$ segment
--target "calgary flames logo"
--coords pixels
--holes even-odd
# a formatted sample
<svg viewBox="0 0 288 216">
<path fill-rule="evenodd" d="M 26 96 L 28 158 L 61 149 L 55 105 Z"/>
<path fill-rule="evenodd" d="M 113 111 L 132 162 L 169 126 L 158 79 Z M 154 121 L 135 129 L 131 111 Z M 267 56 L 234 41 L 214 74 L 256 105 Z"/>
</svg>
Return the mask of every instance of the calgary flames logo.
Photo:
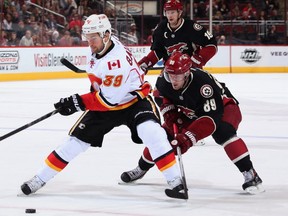
<svg viewBox="0 0 288 216">
<path fill-rule="evenodd" d="M 183 51 L 188 49 L 187 44 L 183 42 L 180 42 L 180 43 L 172 45 L 173 46 L 165 47 L 165 48 L 167 51 L 168 56 L 170 56 L 173 52 L 178 51 L 183 52 Z"/>
</svg>

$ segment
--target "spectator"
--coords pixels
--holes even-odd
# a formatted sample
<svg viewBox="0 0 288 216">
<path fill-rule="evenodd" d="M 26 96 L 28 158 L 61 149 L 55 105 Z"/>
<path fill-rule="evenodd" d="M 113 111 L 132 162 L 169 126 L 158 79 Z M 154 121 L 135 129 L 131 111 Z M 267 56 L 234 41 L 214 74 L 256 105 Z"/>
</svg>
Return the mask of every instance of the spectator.
<svg viewBox="0 0 288 216">
<path fill-rule="evenodd" d="M 25 20 L 29 18 L 30 17 L 30 13 L 29 15 L 26 4 L 24 4 L 21 6 L 21 10 L 19 12 L 19 20 Z"/>
<path fill-rule="evenodd" d="M 237 20 L 241 19 L 242 14 L 240 9 L 239 4 L 235 4 L 235 5 L 231 11 L 231 17 L 233 20 Z"/>
<path fill-rule="evenodd" d="M 40 28 L 37 22 L 33 21 L 35 22 L 31 22 L 30 25 L 30 29 L 33 35 L 38 34 L 39 34 L 40 30 Z"/>
<path fill-rule="evenodd" d="M 47 35 L 43 35 L 41 38 L 41 46 L 52 46 L 52 44 L 51 44 Z"/>
<path fill-rule="evenodd" d="M 202 18 L 203 18 L 207 17 L 206 10 L 206 6 L 204 1 L 200 1 L 198 6 L 198 10 L 197 17 Z"/>
<path fill-rule="evenodd" d="M 2 30 L 1 32 L 0 39 L 0 46 L 7 46 L 8 41 L 7 36 L 7 35 L 6 31 Z"/>
<path fill-rule="evenodd" d="M 13 25 L 14 24 L 18 23 L 20 19 L 19 18 L 19 13 L 16 8 L 17 7 L 11 7 L 12 13 L 11 12 L 12 20 Z"/>
<path fill-rule="evenodd" d="M 77 9 L 77 14 L 79 14 L 82 18 L 84 13 L 85 7 L 85 1 L 80 1 L 80 2 Z"/>
<path fill-rule="evenodd" d="M 221 11 L 217 10 L 219 11 L 216 11 L 216 13 L 213 17 L 214 20 L 223 20 L 224 18 L 222 15 Z"/>
<path fill-rule="evenodd" d="M 66 3 L 66 7 L 62 8 L 64 9 L 64 15 L 67 17 L 71 17 L 72 12 L 73 10 L 77 10 L 77 5 L 75 1 L 76 0 L 67 0 Z"/>
<path fill-rule="evenodd" d="M 21 7 L 21 5 L 20 7 L 21 1 L 19 0 L 12 0 L 10 3 L 12 7 L 16 7 L 14 8 L 19 12 Z"/>
<path fill-rule="evenodd" d="M 84 25 L 84 22 L 79 14 L 75 13 L 73 17 L 69 23 L 69 28 L 70 30 L 74 28 L 76 26 L 78 26 L 81 30 L 83 23 Z"/>
<path fill-rule="evenodd" d="M 213 0 L 212 3 L 212 14 L 216 14 L 216 13 L 219 9 L 218 4 L 217 6 L 216 0 Z M 206 17 L 210 12 L 209 13 L 210 10 L 210 6 L 211 5 L 207 4 L 206 9 Z"/>
<path fill-rule="evenodd" d="M 52 46 L 54 46 L 58 45 L 59 39 L 59 32 L 56 30 L 55 29 L 52 33 L 50 41 L 52 42 L 50 42 Z"/>
<path fill-rule="evenodd" d="M 59 0 L 52 0 L 51 5 L 51 10 L 57 13 L 61 13 L 59 2 Z"/>
<path fill-rule="evenodd" d="M 30 30 L 26 30 L 26 33 L 25 34 L 21 39 L 19 43 L 19 46 L 34 46 L 34 44 L 31 31 Z"/>
<path fill-rule="evenodd" d="M 10 30 L 11 32 L 13 29 L 12 15 L 9 13 L 8 12 L 5 16 L 5 17 L 3 21 L 2 29 L 8 31 Z"/>
<path fill-rule="evenodd" d="M 104 11 L 103 6 L 100 2 L 99 4 L 99 0 L 87 0 L 86 7 L 91 9 L 91 13 L 97 13 L 95 14 L 103 13 Z M 106 15 L 109 17 L 110 14 Z M 115 15 L 115 12 L 114 13 Z"/>
<path fill-rule="evenodd" d="M 7 45 L 10 46 L 19 46 L 19 42 L 20 42 L 18 38 L 17 37 L 17 33 L 14 31 L 12 31 L 8 40 L 8 41 Z"/>
<path fill-rule="evenodd" d="M 266 21 L 267 19 L 266 12 L 265 10 L 261 10 L 258 18 L 259 22 L 259 32 L 258 36 L 259 36 L 258 40 L 259 42 L 261 41 L 265 41 L 266 33 L 267 32 Z"/>
<path fill-rule="evenodd" d="M 80 45 L 82 40 L 81 31 L 82 27 L 80 27 L 77 25 L 76 25 L 70 30 L 70 34 L 73 39 L 73 45 Z"/>
<path fill-rule="evenodd" d="M 213 34 L 217 41 L 218 41 L 221 35 L 225 34 L 225 31 L 223 30 L 223 26 L 218 24 L 214 24 L 216 25 L 213 25 Z"/>
<path fill-rule="evenodd" d="M 221 35 L 218 40 L 217 43 L 218 45 L 222 45 L 226 44 L 226 37 L 223 35 Z"/>
<path fill-rule="evenodd" d="M 69 31 L 65 31 L 64 35 L 62 36 L 58 43 L 59 46 L 72 46 L 73 42 L 73 38 L 71 36 Z"/>
<path fill-rule="evenodd" d="M 18 23 L 18 24 L 14 30 L 15 30 L 17 34 L 17 38 L 20 39 L 24 36 L 27 29 L 26 28 L 25 24 L 21 19 Z"/>
<path fill-rule="evenodd" d="M 39 8 L 35 7 L 32 9 L 32 15 L 30 16 L 31 22 L 35 21 L 37 22 L 41 22 L 42 18 L 42 14 Z"/>
<path fill-rule="evenodd" d="M 280 14 L 279 16 L 278 14 L 278 10 L 277 9 L 273 9 L 270 14 L 269 17 L 270 20 L 280 20 L 281 18 Z"/>
<path fill-rule="evenodd" d="M 40 41 L 40 36 L 37 34 L 33 34 L 32 37 L 32 41 L 33 39 L 34 46 L 42 46 L 41 39 Z"/>
<path fill-rule="evenodd" d="M 55 15 L 51 13 L 46 17 L 46 18 L 44 22 L 44 23 L 47 27 L 47 28 L 52 30 L 57 29 L 57 23 L 55 17 Z"/>
<path fill-rule="evenodd" d="M 130 35 L 130 39 L 132 42 L 132 44 L 138 44 L 138 37 L 139 39 L 138 35 L 137 28 L 135 23 L 131 23 L 130 28 L 130 32 L 128 32 L 128 35 Z"/>
<path fill-rule="evenodd" d="M 267 36 L 267 43 L 270 44 L 276 44 L 280 43 L 278 41 L 278 35 L 276 31 L 276 26 L 274 25 L 272 25 L 269 30 Z"/>
<path fill-rule="evenodd" d="M 267 16 L 265 10 L 261 10 L 259 16 L 258 20 L 263 21 L 267 20 Z"/>
<path fill-rule="evenodd" d="M 230 12 L 226 4 L 224 3 L 223 3 L 220 8 L 219 10 L 221 13 L 224 19 L 228 19 L 229 18 L 229 14 Z"/>
<path fill-rule="evenodd" d="M 256 19 L 256 9 L 253 7 L 251 2 L 248 2 L 246 6 L 243 8 L 242 13 L 242 18 L 247 20 L 248 19 Z"/>
<path fill-rule="evenodd" d="M 114 8 L 106 7 L 105 10 L 105 14 L 110 18 L 115 18 L 116 16 Z"/>
<path fill-rule="evenodd" d="M 272 10 L 278 10 L 280 9 L 280 5 L 278 1 L 276 0 L 265 0 L 264 2 L 265 6 L 263 7 L 266 12 L 267 15 L 271 14 Z"/>
</svg>

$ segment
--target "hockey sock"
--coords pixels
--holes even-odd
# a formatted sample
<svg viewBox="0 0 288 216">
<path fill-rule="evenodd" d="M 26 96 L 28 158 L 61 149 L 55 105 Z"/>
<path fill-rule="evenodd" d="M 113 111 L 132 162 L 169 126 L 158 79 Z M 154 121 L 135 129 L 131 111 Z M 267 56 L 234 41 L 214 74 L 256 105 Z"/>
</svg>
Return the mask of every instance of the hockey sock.
<svg viewBox="0 0 288 216">
<path fill-rule="evenodd" d="M 249 153 L 246 145 L 242 139 L 236 136 L 234 136 L 223 144 L 224 149 L 226 153 L 230 159 L 238 168 L 241 172 L 250 170 L 252 167 L 252 162 L 251 162 Z"/>
<path fill-rule="evenodd" d="M 48 157 L 46 158 L 44 166 L 41 168 L 37 174 L 40 178 L 42 181 L 47 182 L 60 172 L 67 166 L 69 162 L 82 152 L 86 151 L 90 145 L 90 144 L 84 142 L 74 137 L 69 137 L 69 139 L 64 143 L 58 147 L 58 148 L 48 155 Z"/>
<path fill-rule="evenodd" d="M 139 160 L 138 164 L 141 169 L 144 170 L 148 170 L 153 167 L 155 163 L 154 162 L 147 147 L 145 147 L 143 153 L 143 154 Z"/>
</svg>

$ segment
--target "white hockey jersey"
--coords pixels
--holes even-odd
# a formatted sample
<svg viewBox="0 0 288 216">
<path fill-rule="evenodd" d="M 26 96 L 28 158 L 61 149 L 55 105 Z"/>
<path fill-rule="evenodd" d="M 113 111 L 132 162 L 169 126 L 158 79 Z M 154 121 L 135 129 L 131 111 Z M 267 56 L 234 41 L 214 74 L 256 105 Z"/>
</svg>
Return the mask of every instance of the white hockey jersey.
<svg viewBox="0 0 288 216">
<path fill-rule="evenodd" d="M 96 58 L 95 54 L 91 54 L 87 61 L 89 61 L 86 70 L 91 83 L 95 91 L 81 96 L 85 105 L 86 109 L 90 110 L 101 111 L 117 110 L 129 107 L 140 99 L 145 97 L 151 92 L 151 87 L 149 83 L 144 81 L 144 72 L 139 68 L 135 59 L 129 50 L 116 38 L 112 36 L 111 39 L 115 46 L 100 58 Z"/>
</svg>

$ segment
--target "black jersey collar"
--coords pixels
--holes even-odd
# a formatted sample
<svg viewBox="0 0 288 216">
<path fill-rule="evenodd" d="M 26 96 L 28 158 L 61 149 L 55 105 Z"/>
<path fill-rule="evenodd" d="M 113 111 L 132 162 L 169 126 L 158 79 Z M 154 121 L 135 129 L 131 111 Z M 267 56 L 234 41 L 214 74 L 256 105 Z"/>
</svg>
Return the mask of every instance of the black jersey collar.
<svg viewBox="0 0 288 216">
<path fill-rule="evenodd" d="M 179 30 L 183 25 L 185 20 L 183 18 L 179 18 L 181 19 L 181 23 L 175 30 L 171 30 L 173 29 L 171 28 L 169 23 L 167 19 L 167 27 L 171 32 L 175 32 Z"/>
</svg>

